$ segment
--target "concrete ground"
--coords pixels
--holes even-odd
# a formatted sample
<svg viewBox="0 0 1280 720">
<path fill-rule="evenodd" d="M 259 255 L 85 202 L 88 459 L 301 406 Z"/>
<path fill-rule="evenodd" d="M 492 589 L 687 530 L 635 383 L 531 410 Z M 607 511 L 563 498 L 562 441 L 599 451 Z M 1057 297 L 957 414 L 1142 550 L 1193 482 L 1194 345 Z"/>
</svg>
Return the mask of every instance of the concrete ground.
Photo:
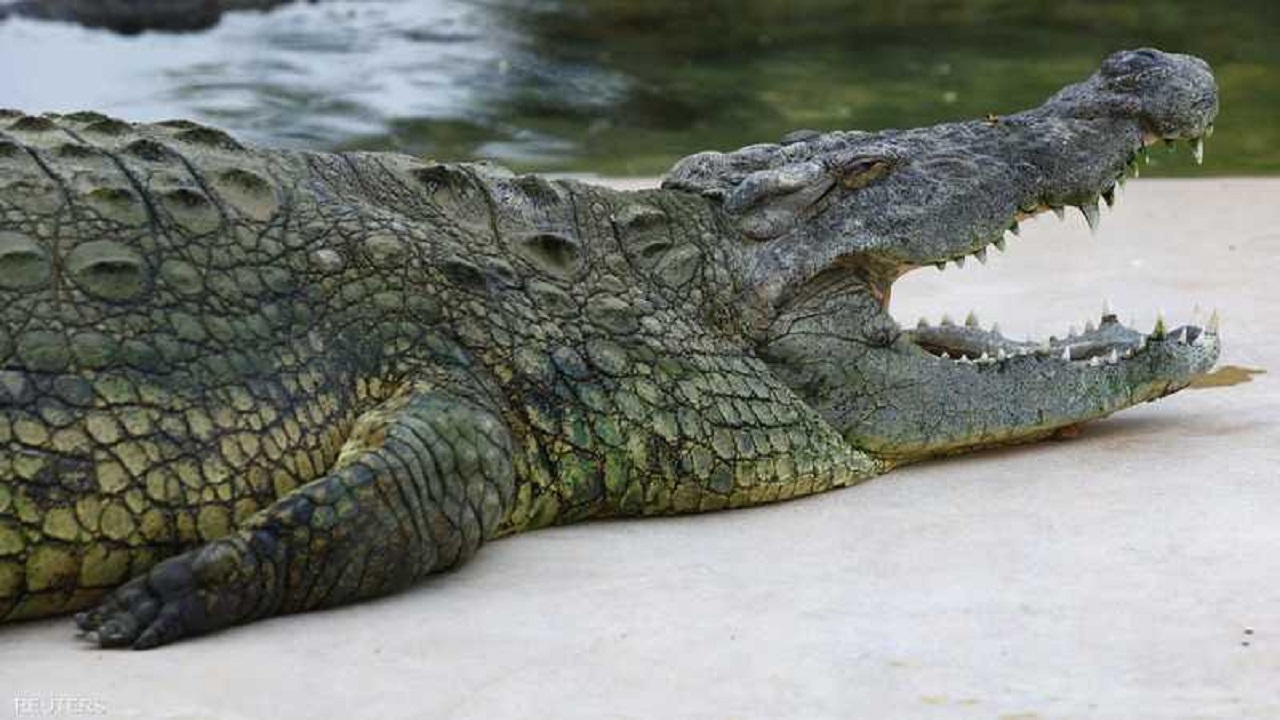
<svg viewBox="0 0 1280 720">
<path fill-rule="evenodd" d="M 910 467 L 852 489 L 756 510 L 672 519 L 600 523 L 541 532 L 492 544 L 463 570 L 394 597 L 335 611 L 278 619 L 152 652 L 102 652 L 77 639 L 67 618 L 0 629 L 0 717 L 36 712 L 153 719 L 322 718 L 781 719 L 1053 719 L 1280 718 L 1280 378 L 1270 373 L 1238 386 L 1184 393 L 1089 426 L 1079 438 Z M 1280 180 L 1134 181 L 1093 239 L 1079 216 L 1030 222 L 1020 240 L 984 267 L 916 273 L 896 286 L 893 311 L 902 322 L 976 309 L 985 322 L 998 319 L 1006 332 L 1048 334 L 1097 316 L 1104 298 L 1146 327 L 1161 306 L 1176 324 L 1216 305 L 1223 312 L 1224 364 L 1280 369 Z"/>
</svg>

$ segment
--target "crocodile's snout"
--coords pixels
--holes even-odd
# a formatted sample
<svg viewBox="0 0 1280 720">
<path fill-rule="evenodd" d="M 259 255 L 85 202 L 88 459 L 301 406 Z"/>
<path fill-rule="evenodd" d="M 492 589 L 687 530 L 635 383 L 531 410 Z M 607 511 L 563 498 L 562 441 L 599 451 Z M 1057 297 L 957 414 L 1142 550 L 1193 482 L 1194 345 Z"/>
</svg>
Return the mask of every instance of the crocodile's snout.
<svg viewBox="0 0 1280 720">
<path fill-rule="evenodd" d="M 1116 52 L 1107 58 L 1095 76 L 1084 83 L 1064 90 L 1059 96 L 1065 101 L 1079 104 L 1084 115 L 1104 108 L 1114 114 L 1137 116 L 1148 139 L 1198 138 L 1209 132 L 1218 111 L 1218 95 L 1216 83 L 1208 63 L 1198 57 L 1145 48 Z"/>
</svg>

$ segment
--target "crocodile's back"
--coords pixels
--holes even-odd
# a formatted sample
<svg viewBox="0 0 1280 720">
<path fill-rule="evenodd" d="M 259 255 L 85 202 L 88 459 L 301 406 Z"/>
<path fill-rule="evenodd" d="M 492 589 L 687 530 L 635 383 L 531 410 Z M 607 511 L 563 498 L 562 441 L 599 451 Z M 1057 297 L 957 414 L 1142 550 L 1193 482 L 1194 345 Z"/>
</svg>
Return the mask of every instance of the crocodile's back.
<svg viewBox="0 0 1280 720">
<path fill-rule="evenodd" d="M 55 118 L 22 116 L 0 119 L 0 395 L 0 620 L 80 608 L 106 590 L 179 549 L 223 536 L 242 519 L 330 466 L 363 399 L 381 389 L 357 386 L 361 354 L 325 349 L 337 339 L 316 329 L 337 322 L 361 327 L 359 312 L 342 308 L 320 280 L 342 270 L 342 255 L 329 247 L 314 195 L 298 187 L 306 156 L 246 150 L 221 132 L 188 123 L 136 126 L 88 113 Z"/>
</svg>

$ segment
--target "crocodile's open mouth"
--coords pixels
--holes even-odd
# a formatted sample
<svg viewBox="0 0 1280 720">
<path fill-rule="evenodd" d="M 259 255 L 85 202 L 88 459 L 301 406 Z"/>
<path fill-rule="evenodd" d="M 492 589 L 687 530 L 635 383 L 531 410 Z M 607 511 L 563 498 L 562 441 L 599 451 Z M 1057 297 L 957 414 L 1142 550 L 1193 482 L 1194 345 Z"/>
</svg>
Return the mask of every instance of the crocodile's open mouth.
<svg viewBox="0 0 1280 720">
<path fill-rule="evenodd" d="M 1204 327 L 1189 325 L 1173 328 L 1160 316 L 1151 332 L 1145 333 L 1121 324 L 1109 307 L 1104 307 L 1097 322 L 1089 322 L 1082 328 L 1071 327 L 1063 335 L 1040 340 L 1015 341 L 1002 335 L 998 326 L 983 327 L 972 313 L 960 323 L 945 315 L 939 324 L 932 324 L 922 318 L 913 329 L 904 330 L 905 337 L 917 347 L 940 360 L 975 366 L 999 366 L 1028 361 L 1047 361 L 1099 368 L 1147 360 L 1152 353 L 1182 355 L 1199 366 L 1203 357 L 1216 357 L 1218 346 L 1218 317 L 1216 311 Z M 1164 138 L 1148 133 L 1131 154 L 1124 168 L 1114 181 L 1076 205 L 1092 231 L 1097 229 L 1100 219 L 1099 200 L 1114 206 L 1117 189 L 1129 175 L 1140 176 L 1140 167 L 1148 161 L 1148 148 L 1161 142 L 1173 148 L 1181 140 L 1186 140 L 1197 163 L 1203 162 L 1205 138 L 1212 136 L 1211 124 L 1202 135 L 1185 138 Z M 1024 205 L 1009 222 L 1008 234 L 1017 235 L 1019 222 L 1050 210 L 1062 218 L 1066 206 L 1045 202 Z M 968 255 L 985 264 L 989 246 L 1005 251 L 1007 239 L 1003 236 L 965 254 L 932 263 L 942 270 L 948 262 L 962 268 Z M 889 293 L 879 294 L 887 307 Z"/>
</svg>

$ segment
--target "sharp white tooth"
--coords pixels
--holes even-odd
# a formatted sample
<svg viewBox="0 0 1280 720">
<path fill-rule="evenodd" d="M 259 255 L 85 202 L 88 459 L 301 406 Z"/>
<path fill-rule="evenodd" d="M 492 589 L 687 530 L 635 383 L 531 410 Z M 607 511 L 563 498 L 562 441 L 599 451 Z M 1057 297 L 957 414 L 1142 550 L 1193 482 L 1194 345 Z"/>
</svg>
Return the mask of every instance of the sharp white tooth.
<svg viewBox="0 0 1280 720">
<path fill-rule="evenodd" d="M 1086 333 L 1091 333 L 1095 332 L 1096 328 L 1091 320 L 1087 320 L 1085 324 L 1084 329 Z"/>
<path fill-rule="evenodd" d="M 976 257 L 981 264 L 986 264 L 987 260 L 987 256 L 986 249 L 982 248 L 972 254 Z"/>
<path fill-rule="evenodd" d="M 1204 143 L 1203 138 L 1195 138 L 1191 140 L 1192 154 L 1197 164 L 1202 164 L 1204 155 Z"/>
<path fill-rule="evenodd" d="M 943 262 L 938 262 L 934 263 L 934 264 L 937 269 L 937 270 L 941 271 L 945 270 L 945 268 L 946 264 L 944 260 Z"/>
<path fill-rule="evenodd" d="M 917 327 L 922 329 L 930 327 L 928 320 L 923 316 L 918 319 Z"/>
<path fill-rule="evenodd" d="M 1063 351 L 1062 358 L 1065 361 L 1071 361 L 1071 350 L 1070 346 L 1066 346 Z"/>
<path fill-rule="evenodd" d="M 941 319 L 940 324 L 943 326 L 954 326 L 954 322 L 948 314 L 944 314 Z"/>
<path fill-rule="evenodd" d="M 963 364 L 971 364 L 972 360 L 966 355 L 961 355 L 958 361 Z"/>
<path fill-rule="evenodd" d="M 1108 316 L 1112 316 L 1115 314 L 1112 307 L 1111 301 L 1108 299 L 1104 299 L 1102 311 L 1102 317 L 1105 318 Z"/>
<path fill-rule="evenodd" d="M 1213 137 L 1214 133 L 1214 124 L 1209 124 L 1206 128 L 1203 137 L 1205 138 L 1209 138 Z"/>
<path fill-rule="evenodd" d="M 1206 325 L 1205 332 L 1211 335 L 1218 335 L 1220 326 L 1220 317 L 1218 311 L 1214 309 Z"/>
<path fill-rule="evenodd" d="M 1106 204 L 1109 208 L 1114 207 L 1115 201 L 1115 188 L 1114 186 L 1103 191 L 1101 195 Z"/>
<path fill-rule="evenodd" d="M 1119 354 L 1117 348 L 1112 348 L 1112 349 L 1106 361 L 1110 364 L 1117 364 L 1119 361 Z"/>
<path fill-rule="evenodd" d="M 1133 349 L 1132 348 L 1126 349 L 1122 355 L 1123 358 L 1127 359 L 1132 357 L 1134 353 Z"/>
<path fill-rule="evenodd" d="M 1006 352 L 1003 348 L 998 348 L 996 358 L 999 361 L 1003 361 L 1007 359 L 1008 356 Z"/>
<path fill-rule="evenodd" d="M 1102 363 L 1102 358 L 1095 356 L 1090 359 L 1088 364 L 1092 367 L 1100 367 Z"/>
<path fill-rule="evenodd" d="M 990 361 L 990 357 L 987 351 L 983 351 L 980 356 L 979 360 L 985 362 Z"/>
<path fill-rule="evenodd" d="M 1139 178 L 1141 175 L 1139 165 L 1135 163 L 1131 167 L 1132 172 L 1134 178 Z"/>
<path fill-rule="evenodd" d="M 963 268 L 965 263 L 965 256 L 959 256 L 961 257 L 954 258 L 953 261 L 957 268 Z"/>
<path fill-rule="evenodd" d="M 1166 335 L 1167 329 L 1163 311 L 1158 311 L 1156 322 L 1150 337 L 1158 339 L 1162 338 Z"/>
<path fill-rule="evenodd" d="M 1100 224 L 1100 212 L 1096 201 L 1084 204 L 1079 207 L 1086 220 L 1091 232 L 1096 233 Z"/>
<path fill-rule="evenodd" d="M 1075 337 L 1079 334 L 1077 326 L 1071 325 L 1069 328 L 1068 337 Z"/>
<path fill-rule="evenodd" d="M 993 324 L 990 330 L 991 334 L 996 335 L 1001 335 L 999 323 L 993 323 Z"/>
<path fill-rule="evenodd" d="M 1020 227 L 1018 223 L 1014 222 L 1008 229 L 1013 235 L 1018 236 L 1020 235 Z"/>
<path fill-rule="evenodd" d="M 1005 251 L 1006 243 L 1003 236 L 997 238 L 992 242 L 999 251 L 1003 252 Z"/>
<path fill-rule="evenodd" d="M 1116 187 L 1120 189 L 1124 189 L 1123 188 L 1127 179 L 1123 172 L 1116 180 Z"/>
<path fill-rule="evenodd" d="M 1037 347 L 1038 350 L 1046 354 L 1050 353 L 1052 350 L 1052 346 L 1050 342 L 1045 340 L 1039 343 Z"/>
<path fill-rule="evenodd" d="M 1177 339 L 1178 344 L 1187 344 L 1188 340 L 1188 329 L 1184 326 L 1181 330 Z"/>
<path fill-rule="evenodd" d="M 1065 212 L 1063 206 L 1055 206 L 1051 208 L 1055 215 L 1061 220 L 1065 219 Z"/>
<path fill-rule="evenodd" d="M 977 316 L 975 312 L 971 311 L 966 315 L 965 322 L 966 327 L 973 328 L 979 328 L 979 321 Z"/>
<path fill-rule="evenodd" d="M 951 358 L 950 354 L 948 352 L 944 351 L 943 351 L 939 357 L 941 359 L 950 360 Z"/>
</svg>

